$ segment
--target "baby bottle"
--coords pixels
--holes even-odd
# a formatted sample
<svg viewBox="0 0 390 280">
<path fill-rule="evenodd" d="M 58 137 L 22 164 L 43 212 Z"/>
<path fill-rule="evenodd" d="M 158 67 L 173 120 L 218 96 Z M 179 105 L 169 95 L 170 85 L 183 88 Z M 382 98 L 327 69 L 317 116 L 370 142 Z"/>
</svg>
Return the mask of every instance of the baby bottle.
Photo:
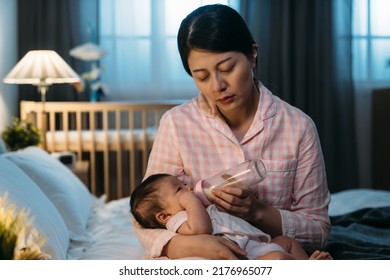
<svg viewBox="0 0 390 280">
<path fill-rule="evenodd" d="M 260 159 L 246 161 L 238 165 L 226 170 L 206 179 L 199 181 L 195 186 L 194 191 L 203 204 L 207 206 L 211 204 L 211 191 L 214 189 L 219 189 L 225 186 L 231 186 L 238 187 L 247 188 L 253 185 L 262 181 L 266 176 L 266 169 L 263 163 Z"/>
</svg>

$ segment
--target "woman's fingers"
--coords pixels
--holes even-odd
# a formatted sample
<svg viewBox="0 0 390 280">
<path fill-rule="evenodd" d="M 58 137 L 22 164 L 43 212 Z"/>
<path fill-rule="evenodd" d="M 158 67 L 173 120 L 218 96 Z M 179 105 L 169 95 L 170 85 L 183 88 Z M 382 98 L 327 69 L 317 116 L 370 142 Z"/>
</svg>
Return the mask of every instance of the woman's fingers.
<svg viewBox="0 0 390 280">
<path fill-rule="evenodd" d="M 235 259 L 244 257 L 246 255 L 246 251 L 241 248 L 235 243 L 226 239 L 227 238 L 220 237 L 220 241 L 222 245 L 229 249 L 230 250 L 223 251 L 224 255 L 224 259 Z"/>
<path fill-rule="evenodd" d="M 230 188 L 228 192 L 224 190 L 213 190 L 213 203 L 217 206 L 218 210 L 223 211 L 242 218 L 248 221 L 251 217 L 251 211 L 256 208 L 255 205 L 257 201 L 256 195 L 250 190 L 241 191 L 233 190 L 235 188 Z"/>
<path fill-rule="evenodd" d="M 227 205 L 243 207 L 249 206 L 251 199 L 255 198 L 254 197 L 253 192 L 249 190 L 236 190 L 236 188 L 228 188 L 230 189 L 218 190 L 213 190 L 212 192 L 214 196 L 213 198 L 213 202 L 221 205 L 226 204 L 225 209 Z"/>
<path fill-rule="evenodd" d="M 200 235 L 177 235 L 172 238 L 164 248 L 166 256 L 170 258 L 175 259 L 197 257 L 208 259 L 213 259 L 220 260 L 225 259 L 234 260 L 242 258 L 246 255 L 246 251 L 242 249 L 235 243 L 225 238 L 224 237 L 206 234 L 202 234 Z"/>
</svg>

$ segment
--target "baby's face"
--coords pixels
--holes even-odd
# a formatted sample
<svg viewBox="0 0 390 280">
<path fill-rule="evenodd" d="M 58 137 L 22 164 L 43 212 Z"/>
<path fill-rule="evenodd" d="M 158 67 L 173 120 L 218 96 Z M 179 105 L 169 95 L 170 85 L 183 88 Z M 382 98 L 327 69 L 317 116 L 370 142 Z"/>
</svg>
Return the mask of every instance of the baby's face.
<svg viewBox="0 0 390 280">
<path fill-rule="evenodd" d="M 171 176 L 164 178 L 164 182 L 161 185 L 159 192 L 161 199 L 163 199 L 163 206 L 167 212 L 171 215 L 173 215 L 181 211 L 185 210 L 182 204 L 186 199 L 184 198 L 189 195 L 189 191 L 193 197 L 194 196 L 192 187 L 185 184 L 174 176 Z"/>
</svg>

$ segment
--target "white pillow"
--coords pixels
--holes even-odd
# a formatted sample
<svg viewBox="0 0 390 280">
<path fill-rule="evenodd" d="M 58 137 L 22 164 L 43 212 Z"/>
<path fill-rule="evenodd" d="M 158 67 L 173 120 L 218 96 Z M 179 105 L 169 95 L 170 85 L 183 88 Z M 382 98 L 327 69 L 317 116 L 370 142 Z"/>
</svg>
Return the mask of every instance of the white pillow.
<svg viewBox="0 0 390 280">
<path fill-rule="evenodd" d="M 1 137 L 0 138 L 0 154 L 7 152 L 7 149 L 5 144 Z"/>
<path fill-rule="evenodd" d="M 45 243 L 41 249 L 41 251 L 51 256 L 52 259 L 66 259 L 66 256 L 69 244 L 69 233 L 63 220 L 57 210 L 40 189 L 27 175 L 14 164 L 2 156 L 0 156 L 0 195 L 8 194 L 8 201 L 16 206 L 20 210 L 23 208 L 29 212 L 29 216 L 32 220 L 32 225 L 41 235 L 45 237 Z"/>
<path fill-rule="evenodd" d="M 92 209 L 93 197 L 86 187 L 72 171 L 59 161 L 40 148 L 36 147 L 29 147 L 22 150 L 4 155 L 10 160 L 23 170 L 41 189 L 55 206 L 65 222 L 70 233 L 71 240 L 80 241 L 88 238 L 86 226 Z"/>
</svg>

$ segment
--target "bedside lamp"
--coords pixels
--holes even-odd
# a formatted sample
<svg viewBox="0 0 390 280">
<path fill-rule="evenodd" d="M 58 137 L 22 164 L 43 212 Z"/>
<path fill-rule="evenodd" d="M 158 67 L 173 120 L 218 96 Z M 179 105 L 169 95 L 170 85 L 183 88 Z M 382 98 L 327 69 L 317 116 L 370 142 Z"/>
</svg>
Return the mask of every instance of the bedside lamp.
<svg viewBox="0 0 390 280">
<path fill-rule="evenodd" d="M 80 77 L 55 51 L 49 50 L 34 50 L 27 53 L 14 67 L 6 76 L 3 80 L 4 83 L 15 84 L 30 84 L 36 86 L 41 96 L 42 108 L 42 128 L 45 133 L 46 131 L 46 119 L 45 108 L 46 94 L 49 86 L 53 84 L 75 83 L 80 81 Z M 43 147 L 46 148 L 45 135 L 43 135 Z"/>
</svg>

